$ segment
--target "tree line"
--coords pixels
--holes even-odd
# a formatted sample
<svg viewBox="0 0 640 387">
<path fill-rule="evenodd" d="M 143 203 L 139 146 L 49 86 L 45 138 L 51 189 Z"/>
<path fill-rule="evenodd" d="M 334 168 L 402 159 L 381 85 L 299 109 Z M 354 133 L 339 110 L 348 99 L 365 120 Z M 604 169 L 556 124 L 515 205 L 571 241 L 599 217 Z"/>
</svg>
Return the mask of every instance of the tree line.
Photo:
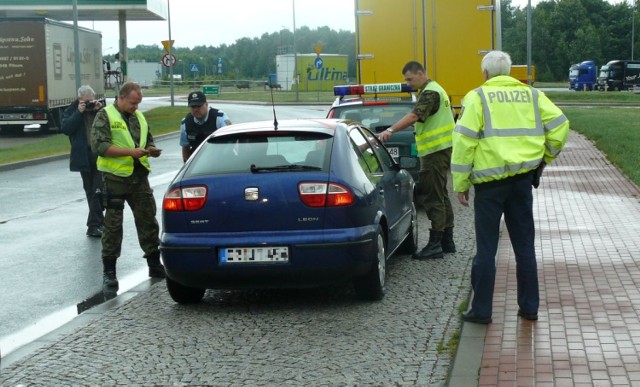
<svg viewBox="0 0 640 387">
<path fill-rule="evenodd" d="M 536 66 L 536 80 L 541 81 L 566 81 L 570 65 L 585 60 L 594 60 L 598 67 L 613 59 L 635 59 L 638 45 L 635 39 L 637 0 L 631 4 L 627 2 L 611 4 L 604 0 L 545 0 L 532 7 L 531 27 L 532 64 Z M 189 78 L 205 78 L 228 79 L 244 79 L 261 80 L 276 72 L 275 56 L 281 54 L 302 53 L 311 53 L 316 45 L 322 45 L 322 52 L 349 56 L 348 78 L 355 79 L 356 36 L 354 32 L 341 30 L 336 31 L 324 26 L 313 30 L 304 26 L 296 30 L 295 35 L 287 29 L 272 33 L 266 33 L 256 38 L 241 38 L 231 45 L 209 46 L 197 46 L 193 48 L 173 47 L 172 52 L 178 59 L 173 73 L 184 74 Z M 511 54 L 514 64 L 527 64 L 527 7 L 512 6 L 512 0 L 501 0 L 502 48 Z M 165 51 L 158 45 L 139 45 L 128 50 L 129 60 L 144 60 L 148 62 L 159 62 Z M 190 73 L 189 64 L 197 64 L 200 72 Z M 218 73 L 218 61 L 222 63 L 222 73 Z M 107 60 L 114 61 L 113 56 L 106 56 Z"/>
<path fill-rule="evenodd" d="M 635 59 L 636 50 L 632 49 L 632 43 L 637 50 L 637 42 L 632 37 L 637 26 L 635 9 L 639 0 L 634 0 L 634 4 L 623 3 L 611 4 L 603 0 L 549 0 L 538 3 L 531 11 L 531 52 L 532 62 L 536 67 L 536 80 L 541 81 L 554 81 L 567 80 L 570 65 L 592 59 L 599 67 L 611 60 L 620 59 Z M 514 64 L 527 64 L 527 7 L 514 7 L 511 0 L 502 0 L 501 16 L 503 36 L 503 49 L 510 53 Z"/>
</svg>

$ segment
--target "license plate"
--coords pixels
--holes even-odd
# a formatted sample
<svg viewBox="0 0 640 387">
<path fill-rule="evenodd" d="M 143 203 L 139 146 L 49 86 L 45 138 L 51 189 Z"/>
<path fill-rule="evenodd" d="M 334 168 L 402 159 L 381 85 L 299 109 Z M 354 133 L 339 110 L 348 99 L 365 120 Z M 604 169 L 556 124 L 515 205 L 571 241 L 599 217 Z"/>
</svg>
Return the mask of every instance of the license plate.
<svg viewBox="0 0 640 387">
<path fill-rule="evenodd" d="M 253 263 L 288 262 L 289 256 L 288 247 L 277 247 L 271 246 L 269 247 L 242 247 L 220 248 L 219 251 L 219 259 L 220 263 Z"/>
<path fill-rule="evenodd" d="M 397 158 L 399 157 L 399 148 L 397 147 L 389 147 L 387 149 L 389 153 L 392 157 Z"/>
</svg>

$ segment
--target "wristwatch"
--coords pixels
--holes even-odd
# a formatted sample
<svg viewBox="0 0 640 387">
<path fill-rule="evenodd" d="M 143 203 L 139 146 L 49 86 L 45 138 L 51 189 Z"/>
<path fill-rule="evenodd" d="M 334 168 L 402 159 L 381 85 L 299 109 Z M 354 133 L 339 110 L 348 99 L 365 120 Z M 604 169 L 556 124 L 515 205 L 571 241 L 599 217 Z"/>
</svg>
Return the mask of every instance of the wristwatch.
<svg viewBox="0 0 640 387">
<path fill-rule="evenodd" d="M 390 128 L 392 127 L 390 127 L 386 129 L 386 131 L 393 134 L 395 132 Z"/>
</svg>

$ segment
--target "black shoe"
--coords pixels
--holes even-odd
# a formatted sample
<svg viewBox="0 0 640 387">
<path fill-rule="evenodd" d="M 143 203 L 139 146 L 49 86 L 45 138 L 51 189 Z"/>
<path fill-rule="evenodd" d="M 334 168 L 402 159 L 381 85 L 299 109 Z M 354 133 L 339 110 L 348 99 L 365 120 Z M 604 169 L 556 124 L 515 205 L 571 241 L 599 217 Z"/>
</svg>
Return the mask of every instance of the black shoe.
<svg viewBox="0 0 640 387">
<path fill-rule="evenodd" d="M 103 289 L 106 290 L 113 291 L 117 291 L 119 287 L 119 285 L 118 281 L 116 277 L 116 273 L 111 271 L 108 271 L 103 273 Z"/>
<path fill-rule="evenodd" d="M 517 315 L 518 313 L 518 316 L 522 317 L 527 320 L 535 321 L 538 320 L 538 314 L 536 313 L 526 313 L 520 309 L 519 308 Z"/>
<path fill-rule="evenodd" d="M 166 274 L 164 266 L 162 264 L 158 263 L 159 264 L 150 264 L 148 265 L 149 271 L 149 277 L 154 278 L 166 278 Z"/>
<path fill-rule="evenodd" d="M 87 229 L 86 235 L 90 237 L 102 238 L 102 231 L 100 227 L 92 226 Z"/>
<path fill-rule="evenodd" d="M 444 257 L 442 248 L 439 244 L 435 245 L 431 244 L 426 245 L 421 251 L 412 255 L 412 258 L 418 260 L 439 259 Z"/>
<path fill-rule="evenodd" d="M 466 322 L 468 322 L 480 324 L 487 324 L 492 323 L 492 318 L 490 317 L 485 317 L 476 315 L 472 310 L 464 314 L 462 314 L 462 320 Z"/>
<path fill-rule="evenodd" d="M 455 243 L 453 239 L 453 229 L 452 227 L 450 228 L 445 228 L 442 238 L 441 243 L 442 249 L 444 253 L 454 253 L 456 252 L 456 248 Z"/>
</svg>

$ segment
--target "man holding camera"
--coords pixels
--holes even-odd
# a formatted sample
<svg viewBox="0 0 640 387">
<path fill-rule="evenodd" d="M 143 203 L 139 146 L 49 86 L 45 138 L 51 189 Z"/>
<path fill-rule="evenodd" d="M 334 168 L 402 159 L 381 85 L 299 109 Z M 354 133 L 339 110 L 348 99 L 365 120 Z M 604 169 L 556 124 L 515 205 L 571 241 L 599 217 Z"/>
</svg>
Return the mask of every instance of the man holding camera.
<svg viewBox="0 0 640 387">
<path fill-rule="evenodd" d="M 71 145 L 70 160 L 70 171 L 80 172 L 89 209 L 89 214 L 87 220 L 87 230 L 86 235 L 90 237 L 101 237 L 104 220 L 103 211 L 99 196 L 95 193 L 102 185 L 102 176 L 96 165 L 98 153 L 92 152 L 90 142 L 90 133 L 97 111 L 103 107 L 102 103 L 96 100 L 94 91 L 89 85 L 82 85 L 78 90 L 77 99 L 64 111 L 63 115 L 61 131 L 69 137 Z"/>
</svg>

